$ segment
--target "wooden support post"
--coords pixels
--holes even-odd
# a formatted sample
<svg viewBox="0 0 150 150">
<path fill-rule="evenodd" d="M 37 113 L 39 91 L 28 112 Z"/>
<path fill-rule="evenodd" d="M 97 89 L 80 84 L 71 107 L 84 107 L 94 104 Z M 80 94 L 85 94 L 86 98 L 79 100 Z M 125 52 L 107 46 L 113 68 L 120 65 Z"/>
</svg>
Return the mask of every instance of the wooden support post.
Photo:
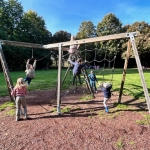
<svg viewBox="0 0 150 150">
<path fill-rule="evenodd" d="M 59 52 L 58 65 L 58 79 L 57 83 L 58 81 L 57 88 L 57 114 L 61 114 L 60 107 L 61 99 L 60 101 L 61 97 L 61 73 L 62 63 L 61 65 L 62 59 L 62 51 L 61 46 L 63 45 L 59 44 Z"/>
<path fill-rule="evenodd" d="M 129 39 L 127 46 L 126 57 L 124 65 L 123 74 L 120 88 L 119 94 L 118 103 L 121 103 L 121 101 L 123 90 L 125 80 L 127 67 L 128 67 L 128 63 L 130 55 L 131 43 Z"/>
<path fill-rule="evenodd" d="M 140 77 L 142 84 L 143 89 L 145 96 L 149 112 L 150 114 L 150 99 L 147 87 L 146 85 L 144 76 L 143 71 L 139 57 L 135 42 L 134 35 L 130 33 L 128 33 L 127 36 L 129 36 L 132 44 L 133 51 L 135 56 L 136 62 Z"/>
<path fill-rule="evenodd" d="M 82 70 L 84 76 L 85 82 L 86 80 L 86 85 L 92 96 L 92 98 L 95 98 L 94 93 L 91 87 L 87 73 L 86 69 L 85 68 L 83 69 Z"/>
<path fill-rule="evenodd" d="M 62 84 L 63 85 L 67 75 L 69 70 L 70 70 L 71 65 L 70 64 L 69 62 L 68 67 L 63 79 Z"/>
<path fill-rule="evenodd" d="M 10 98 L 11 101 L 14 101 L 15 99 L 12 95 L 11 97 L 11 92 L 14 86 L 13 87 L 13 83 L 10 76 L 7 64 L 2 50 L 1 43 L 0 44 L 0 59 L 3 71 L 6 83 L 8 91 Z"/>
</svg>

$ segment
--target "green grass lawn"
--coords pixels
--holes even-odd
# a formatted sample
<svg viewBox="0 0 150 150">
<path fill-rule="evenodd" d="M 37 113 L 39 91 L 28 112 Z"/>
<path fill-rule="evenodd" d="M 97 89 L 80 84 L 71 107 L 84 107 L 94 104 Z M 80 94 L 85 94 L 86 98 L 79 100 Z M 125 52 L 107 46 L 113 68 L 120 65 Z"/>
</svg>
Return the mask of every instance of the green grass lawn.
<svg viewBox="0 0 150 150">
<path fill-rule="evenodd" d="M 49 70 L 36 70 L 36 75 L 35 79 L 33 79 L 28 89 L 30 90 L 28 91 L 37 90 L 52 89 L 56 89 L 57 81 L 57 69 L 51 69 Z M 137 69 L 128 69 L 127 72 L 124 87 L 123 93 L 126 94 L 134 96 L 132 97 L 140 98 L 144 98 L 144 94 L 142 85 L 139 74 Z M 98 82 L 111 81 L 109 80 L 113 79 L 112 83 L 113 85 L 113 91 L 119 91 L 122 78 L 123 68 L 121 69 L 114 69 L 114 73 L 112 75 L 111 69 L 105 69 L 104 71 L 98 70 L 97 70 L 95 74 L 96 74 L 98 81 Z M 5 80 L 4 77 L 3 72 L 0 72 L 0 96 L 4 96 L 8 95 L 8 93 Z M 13 71 L 15 72 L 10 72 L 10 75 L 14 85 L 15 85 L 17 78 L 22 77 L 24 78 L 25 76 L 25 72 L 23 71 Z M 150 92 L 150 79 L 149 74 L 150 70 L 144 70 L 144 75 L 147 87 Z M 62 87 L 62 89 L 66 89 L 69 85 L 69 83 L 72 77 L 71 74 L 70 70 Z M 62 72 L 62 81 L 64 77 L 64 75 L 67 69 L 63 69 Z M 90 71 L 91 70 L 87 70 L 89 74 Z"/>
</svg>

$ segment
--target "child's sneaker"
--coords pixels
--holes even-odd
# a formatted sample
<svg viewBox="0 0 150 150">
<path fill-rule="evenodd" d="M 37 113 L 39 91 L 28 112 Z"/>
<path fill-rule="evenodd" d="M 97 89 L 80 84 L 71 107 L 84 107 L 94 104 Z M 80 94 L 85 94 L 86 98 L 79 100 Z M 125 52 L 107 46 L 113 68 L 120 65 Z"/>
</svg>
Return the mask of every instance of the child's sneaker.
<svg viewBox="0 0 150 150">
<path fill-rule="evenodd" d="M 108 107 L 105 108 L 105 109 L 106 114 L 107 113 L 109 112 Z"/>
<path fill-rule="evenodd" d="M 28 116 L 25 116 L 24 119 L 27 120 L 28 120 Z"/>
</svg>

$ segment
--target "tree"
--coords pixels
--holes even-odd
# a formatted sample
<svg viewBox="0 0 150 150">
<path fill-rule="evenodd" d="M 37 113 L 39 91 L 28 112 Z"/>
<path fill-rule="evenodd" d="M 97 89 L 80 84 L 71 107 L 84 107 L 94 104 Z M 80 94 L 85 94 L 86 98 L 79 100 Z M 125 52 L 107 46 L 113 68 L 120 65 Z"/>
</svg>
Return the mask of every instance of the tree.
<svg viewBox="0 0 150 150">
<path fill-rule="evenodd" d="M 19 29 L 17 33 L 19 41 L 32 43 L 43 44 L 43 45 L 45 44 L 52 43 L 52 36 L 51 32 L 49 32 L 46 28 L 45 22 L 41 16 L 37 16 L 39 15 L 34 11 L 30 10 L 28 12 L 24 13 L 23 17 L 18 26 L 19 26 Z M 49 51 L 41 49 L 33 49 L 21 48 L 21 50 L 22 58 L 27 59 L 31 58 L 33 52 L 33 59 L 37 59 L 38 60 L 48 55 Z M 38 65 L 37 66 L 37 67 L 42 68 L 49 67 L 51 63 L 50 57 L 45 57 L 47 58 L 42 59 Z"/>
<path fill-rule="evenodd" d="M 39 15 L 34 11 L 30 10 L 28 12 L 24 13 L 24 14 L 21 21 L 20 20 L 18 34 L 19 38 L 21 41 L 34 43 L 41 44 L 47 44 L 52 42 L 52 34 L 46 29 L 45 22 L 41 16 L 37 16 Z"/>
<path fill-rule="evenodd" d="M 79 32 L 77 33 L 76 38 L 81 39 L 87 38 L 91 38 L 96 36 L 96 32 L 94 24 L 90 21 L 85 21 L 83 22 L 82 22 L 79 28 Z"/>
<path fill-rule="evenodd" d="M 127 26 L 129 27 L 125 29 L 127 29 L 126 32 L 132 32 L 139 31 L 140 33 L 140 35 L 136 37 L 135 36 L 136 42 L 136 44 L 140 59 L 141 59 L 141 62 L 143 66 L 147 66 L 150 65 L 150 59 L 149 61 L 150 53 L 150 25 L 147 23 L 143 21 L 141 22 L 136 22 L 131 25 L 132 26 Z M 132 50 L 131 53 L 130 57 L 133 58 L 134 58 L 134 54 Z"/>
<path fill-rule="evenodd" d="M 16 0 L 12 0 L 4 1 L 1 0 L 0 5 L 1 5 L 0 8 L 0 21 L 1 19 L 0 27 L 2 31 L 3 29 L 3 34 L 6 39 L 12 40 L 16 40 L 16 32 L 18 29 L 18 24 L 22 18 L 23 12 L 23 8 L 20 3 Z M 0 36 L 2 36 L 1 34 Z"/>
<path fill-rule="evenodd" d="M 71 34 L 72 33 L 69 33 L 66 31 L 61 30 L 57 32 L 53 35 L 53 43 L 63 42 L 68 41 L 70 40 Z"/>
<path fill-rule="evenodd" d="M 120 21 L 114 14 L 111 13 L 107 15 L 103 18 L 102 22 L 99 22 L 97 26 L 97 31 L 96 31 L 99 37 L 100 36 L 115 34 L 120 33 L 122 30 L 122 23 Z"/>
<path fill-rule="evenodd" d="M 79 28 L 79 31 L 76 36 L 76 39 L 80 39 L 91 38 L 98 36 L 96 34 L 96 30 L 94 24 L 90 21 L 85 21 L 83 22 L 82 22 Z M 86 44 L 80 46 L 80 51 L 87 49 L 94 49 L 95 47 L 95 43 L 90 43 Z M 90 52 L 88 52 L 86 56 L 87 56 L 87 60 L 91 61 L 89 60 L 93 59 L 94 55 L 94 54 L 91 50 Z M 81 53 L 81 57 L 83 57 L 84 59 L 83 53 Z"/>
<path fill-rule="evenodd" d="M 22 18 L 23 12 L 23 8 L 20 3 L 16 0 L 11 0 L 5 1 L 1 0 L 0 3 L 0 33 L 0 37 L 1 39 L 10 40 L 18 40 L 17 37 L 18 25 L 20 21 Z M 6 60 L 8 64 L 8 67 L 11 68 L 13 64 L 14 61 L 18 61 L 19 64 L 20 59 L 18 60 L 13 59 L 14 53 L 12 52 L 16 49 L 15 47 L 11 47 L 3 46 L 3 50 L 5 57 Z"/>
<path fill-rule="evenodd" d="M 11 0 L 5 1 L 1 0 L 0 3 L 0 21 L 1 19 L 0 28 L 0 38 L 3 39 L 17 41 L 33 43 L 41 44 L 45 44 L 52 43 L 52 34 L 46 29 L 45 22 L 42 17 L 38 16 L 39 15 L 35 12 L 30 10 L 26 13 L 23 12 L 23 8 L 20 3 L 16 0 Z M 32 57 L 32 49 L 30 49 L 19 47 L 3 46 L 3 49 L 5 57 L 9 67 L 9 69 L 11 65 L 14 69 L 23 69 L 25 65 L 25 60 L 26 60 Z M 50 52 L 46 50 L 45 51 L 37 49 L 36 48 L 36 52 L 34 49 L 34 53 L 35 59 L 40 59 L 42 58 Z M 50 58 L 47 57 L 40 62 L 41 66 L 39 67 L 44 67 L 44 65 L 48 63 L 50 64 Z"/>
<path fill-rule="evenodd" d="M 57 32 L 53 35 L 53 43 L 64 42 L 69 41 L 71 37 L 71 33 L 69 33 L 66 31 L 61 30 Z M 56 52 L 56 53 L 52 55 L 53 59 L 53 63 L 55 60 L 56 67 L 57 65 L 58 56 L 57 58 L 58 52 Z M 63 53 L 66 54 L 66 52 Z"/>
<path fill-rule="evenodd" d="M 114 14 L 110 13 L 111 14 L 106 15 L 101 22 L 99 22 L 97 26 L 97 30 L 96 32 L 98 36 L 102 36 L 106 35 L 117 34 L 122 32 L 122 23 L 120 21 Z M 100 42 L 100 47 L 103 51 L 104 50 L 103 52 L 104 54 L 107 49 L 108 56 L 107 54 L 109 60 L 110 59 L 113 57 L 114 57 L 114 53 L 116 53 L 117 46 L 120 41 L 116 40 L 108 40 L 110 41 L 106 41 Z M 110 63 L 109 66 L 110 68 Z"/>
<path fill-rule="evenodd" d="M 3 19 L 4 17 L 3 18 L 4 12 L 4 8 L 6 4 L 6 2 L 2 0 L 0 0 L 0 39 L 7 39 L 7 35 L 6 30 L 4 23 L 5 24 Z"/>
</svg>

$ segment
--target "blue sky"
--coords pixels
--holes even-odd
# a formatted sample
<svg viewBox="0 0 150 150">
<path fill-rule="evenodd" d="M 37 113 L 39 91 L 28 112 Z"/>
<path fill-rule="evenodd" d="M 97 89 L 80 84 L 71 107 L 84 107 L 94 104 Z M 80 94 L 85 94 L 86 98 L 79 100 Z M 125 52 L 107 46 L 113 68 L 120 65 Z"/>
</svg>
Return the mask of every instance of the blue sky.
<svg viewBox="0 0 150 150">
<path fill-rule="evenodd" d="M 25 13 L 29 10 L 34 10 L 40 16 L 42 16 L 45 21 L 47 29 L 53 34 L 59 30 L 63 30 L 68 32 L 74 35 L 76 35 L 82 22 L 85 21 L 91 21 L 96 27 L 99 22 L 101 22 L 105 15 L 109 13 L 113 13 L 121 21 L 123 25 L 130 24 L 131 24 L 137 21 L 145 21 L 146 23 L 150 23 L 150 1 L 146 0 L 114 0 L 60 0 L 18 0 L 22 5 Z"/>
</svg>

